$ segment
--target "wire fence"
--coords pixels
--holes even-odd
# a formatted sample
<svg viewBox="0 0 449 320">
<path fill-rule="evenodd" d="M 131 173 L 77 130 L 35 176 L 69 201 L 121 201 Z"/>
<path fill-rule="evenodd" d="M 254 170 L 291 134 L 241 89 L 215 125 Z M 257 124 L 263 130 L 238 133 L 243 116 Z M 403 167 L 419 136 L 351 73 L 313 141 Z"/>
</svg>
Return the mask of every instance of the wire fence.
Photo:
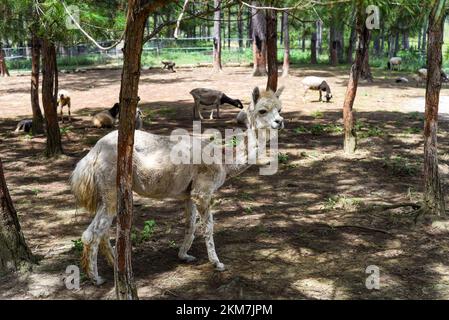
<svg viewBox="0 0 449 320">
<path fill-rule="evenodd" d="M 213 37 L 200 37 L 198 38 L 154 38 L 144 44 L 142 56 L 142 66 L 147 67 L 161 66 L 161 60 L 174 60 L 178 66 L 185 65 L 211 64 L 213 57 Z M 60 69 L 73 69 L 90 66 L 121 66 L 123 62 L 123 41 L 116 47 L 106 51 L 101 50 L 93 44 L 79 44 L 71 46 L 58 46 L 58 65 Z M 222 40 L 222 63 L 252 63 L 252 54 L 251 39 L 226 38 Z M 8 66 L 12 70 L 31 70 L 31 47 L 15 47 L 13 48 L 3 48 Z M 291 46 L 290 50 L 291 62 L 296 63 L 307 63 L 310 59 L 310 50 L 311 44 L 310 40 L 297 39 L 296 41 L 290 41 Z M 426 62 L 425 50 L 418 50 L 418 41 L 410 38 L 410 49 L 399 53 L 412 60 L 416 60 L 421 64 Z M 317 60 L 324 63 L 328 61 L 328 48 L 324 43 Z M 283 44 L 278 44 L 278 56 L 281 61 L 283 54 Z M 377 58 L 379 62 L 387 57 L 387 43 L 385 43 L 384 54 Z M 100 45 L 106 47 L 112 45 L 114 41 L 100 41 Z M 443 50 L 445 57 L 449 49 L 449 45 L 444 45 Z"/>
</svg>

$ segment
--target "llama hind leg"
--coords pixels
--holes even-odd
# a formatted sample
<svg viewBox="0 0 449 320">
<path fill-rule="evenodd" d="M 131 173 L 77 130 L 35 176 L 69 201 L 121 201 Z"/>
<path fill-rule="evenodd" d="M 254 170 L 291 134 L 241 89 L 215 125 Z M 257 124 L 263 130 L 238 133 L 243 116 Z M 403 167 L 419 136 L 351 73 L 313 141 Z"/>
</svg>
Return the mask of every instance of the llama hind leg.
<svg viewBox="0 0 449 320">
<path fill-rule="evenodd" d="M 182 260 L 189 262 L 196 260 L 194 256 L 187 254 L 193 242 L 195 236 L 196 224 L 197 212 L 196 208 L 190 199 L 185 202 L 185 235 L 183 243 L 179 250 L 178 257 Z"/>
<path fill-rule="evenodd" d="M 104 280 L 99 276 L 98 271 L 97 263 L 98 251 L 100 243 L 112 224 L 113 216 L 108 216 L 103 208 L 97 214 L 92 222 L 82 236 L 82 240 L 84 247 L 83 255 L 81 264 L 83 268 L 89 277 L 96 285 L 100 285 L 104 283 Z"/>
</svg>

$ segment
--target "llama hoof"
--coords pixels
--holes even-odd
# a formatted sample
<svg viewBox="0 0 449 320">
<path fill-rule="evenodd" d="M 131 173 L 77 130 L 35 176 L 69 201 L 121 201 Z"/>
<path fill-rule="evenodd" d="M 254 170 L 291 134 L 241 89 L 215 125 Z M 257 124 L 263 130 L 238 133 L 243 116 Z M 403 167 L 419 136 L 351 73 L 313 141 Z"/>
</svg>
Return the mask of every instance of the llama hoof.
<svg viewBox="0 0 449 320">
<path fill-rule="evenodd" d="M 194 262 L 196 259 L 197 258 L 191 255 L 185 254 L 187 255 L 181 256 L 180 257 L 181 260 L 186 262 L 189 263 Z"/>
<path fill-rule="evenodd" d="M 226 269 L 224 264 L 220 262 L 219 262 L 215 264 L 215 269 L 218 271 L 225 271 Z"/>
</svg>

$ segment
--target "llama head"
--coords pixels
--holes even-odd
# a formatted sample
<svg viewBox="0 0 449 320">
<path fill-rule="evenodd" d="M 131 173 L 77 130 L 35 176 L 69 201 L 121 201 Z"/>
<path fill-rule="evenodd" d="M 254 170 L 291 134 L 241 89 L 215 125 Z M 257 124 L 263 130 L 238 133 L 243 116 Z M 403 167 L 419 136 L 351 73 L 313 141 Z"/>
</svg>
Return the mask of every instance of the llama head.
<svg viewBox="0 0 449 320">
<path fill-rule="evenodd" d="M 279 88 L 276 92 L 270 90 L 261 92 L 258 87 L 255 87 L 252 94 L 252 101 L 247 111 L 248 115 L 247 120 L 247 124 L 248 128 L 257 129 L 284 129 L 284 119 L 280 115 L 282 107 L 281 101 L 279 99 L 284 87 Z"/>
</svg>

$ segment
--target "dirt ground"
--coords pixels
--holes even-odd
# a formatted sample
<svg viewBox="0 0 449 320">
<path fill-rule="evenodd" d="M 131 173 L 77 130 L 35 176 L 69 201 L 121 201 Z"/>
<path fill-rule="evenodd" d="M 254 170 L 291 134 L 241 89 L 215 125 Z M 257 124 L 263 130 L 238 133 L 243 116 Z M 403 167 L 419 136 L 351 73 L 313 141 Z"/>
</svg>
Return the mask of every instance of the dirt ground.
<svg viewBox="0 0 449 320">
<path fill-rule="evenodd" d="M 417 88 L 412 84 L 398 85 L 393 82 L 395 75 L 377 69 L 374 84 L 360 84 L 355 106 L 360 140 L 357 155 L 348 158 L 342 154 L 341 111 L 348 75 L 348 68 L 308 67 L 292 68 L 290 77 L 279 80 L 286 88 L 282 97 L 286 129 L 281 132 L 279 139 L 281 162 L 278 173 L 273 176 L 259 176 L 257 166 L 227 182 L 217 195 L 215 209 L 215 239 L 218 255 L 228 270 L 219 273 L 209 264 L 203 238 L 198 236 L 190 252 L 199 259 L 190 265 L 177 260 L 177 249 L 183 238 L 183 205 L 176 200 L 155 201 L 135 196 L 135 224 L 138 234 L 148 220 L 155 220 L 154 232 L 148 240 L 135 245 L 133 252 L 134 270 L 140 298 L 145 299 L 449 299 L 449 228 L 444 221 L 420 218 L 416 224 L 408 213 L 413 209 L 378 210 L 373 205 L 420 201 L 421 194 L 423 105 L 424 88 Z M 111 107 L 118 98 L 121 70 L 92 70 L 84 73 L 60 74 L 60 88 L 71 91 L 74 123 L 61 125 L 65 155 L 55 160 L 47 160 L 42 154 L 45 144 L 45 137 L 16 136 L 11 133 L 19 119 L 30 117 L 29 75 L 0 79 L 0 152 L 4 162 L 6 178 L 28 243 L 40 260 L 32 271 L 5 276 L 0 279 L 0 297 L 4 299 L 111 299 L 115 297 L 112 270 L 100 255 L 99 271 L 108 281 L 98 288 L 83 278 L 80 290 L 71 291 L 65 288 L 63 279 L 67 265 L 79 264 L 80 254 L 75 244 L 92 218 L 76 207 L 69 188 L 68 179 L 75 165 L 107 130 L 91 129 L 89 118 L 93 112 Z M 217 88 L 247 104 L 253 86 L 265 86 L 265 78 L 253 78 L 249 68 L 227 68 L 220 75 L 212 75 L 210 68 L 179 69 L 177 73 L 167 73 L 156 70 L 143 70 L 140 85 L 141 106 L 146 116 L 143 130 L 166 134 L 179 127 L 191 129 L 192 100 L 189 91 L 197 87 Z M 328 79 L 334 95 L 333 103 L 317 103 L 317 92 L 309 92 L 306 104 L 302 100 L 303 90 L 299 82 L 304 75 L 320 75 Z M 447 180 L 449 157 L 448 123 L 443 115 L 440 123 L 439 150 L 443 179 Z M 219 119 L 203 121 L 203 126 L 224 129 L 233 126 L 237 110 L 225 105 Z M 371 264 L 380 268 L 380 290 L 368 290 L 364 284 L 368 275 L 365 271 Z M 449 96 L 449 89 L 443 88 L 442 95 Z"/>
</svg>

